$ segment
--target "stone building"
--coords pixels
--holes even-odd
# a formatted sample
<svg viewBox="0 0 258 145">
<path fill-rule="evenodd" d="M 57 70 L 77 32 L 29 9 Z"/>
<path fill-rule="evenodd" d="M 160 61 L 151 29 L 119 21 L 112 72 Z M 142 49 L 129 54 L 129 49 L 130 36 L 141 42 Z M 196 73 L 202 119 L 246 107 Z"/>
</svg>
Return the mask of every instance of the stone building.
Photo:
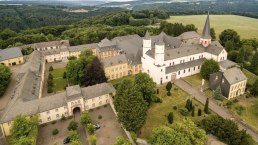
<svg viewBox="0 0 258 145">
<path fill-rule="evenodd" d="M 239 68 L 235 67 L 234 67 L 226 70 L 211 74 L 209 80 L 209 85 L 211 89 L 216 90 L 217 87 L 220 87 L 222 92 L 222 95 L 228 99 L 231 99 L 243 94 L 244 94 L 246 86 L 247 80 L 247 78 Z"/>
<path fill-rule="evenodd" d="M 200 36 L 195 32 L 186 32 L 177 37 L 172 37 L 167 35 L 163 32 L 156 36 L 149 36 L 148 31 L 143 39 L 143 55 L 141 60 L 142 62 L 142 71 L 147 73 L 157 84 L 162 84 L 173 80 L 192 75 L 199 73 L 202 63 L 207 59 L 213 59 L 218 62 L 221 62 L 227 60 L 227 53 L 225 49 L 220 45 L 218 41 L 211 41 L 209 16 L 208 14 L 205 24 L 202 35 Z"/>
<path fill-rule="evenodd" d="M 0 64 L 2 64 L 6 66 L 12 66 L 20 64 L 23 64 L 24 62 L 23 53 L 22 55 L 21 49 L 17 47 L 12 47 L 14 48 L 8 48 L 1 50 L 0 51 Z"/>
</svg>

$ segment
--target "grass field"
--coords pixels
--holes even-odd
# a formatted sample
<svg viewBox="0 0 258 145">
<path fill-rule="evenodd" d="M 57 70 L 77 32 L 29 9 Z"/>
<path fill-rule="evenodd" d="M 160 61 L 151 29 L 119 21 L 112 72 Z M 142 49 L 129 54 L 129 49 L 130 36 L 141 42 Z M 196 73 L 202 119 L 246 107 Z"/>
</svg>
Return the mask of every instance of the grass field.
<svg viewBox="0 0 258 145">
<path fill-rule="evenodd" d="M 202 78 L 200 73 L 197 74 L 183 78 L 183 79 L 192 85 L 192 86 L 197 87 L 201 87 L 202 83 Z"/>
<path fill-rule="evenodd" d="M 67 70 L 64 68 L 56 68 L 58 69 L 54 69 L 51 73 L 53 76 L 53 82 L 54 84 L 53 91 L 56 92 L 64 90 L 64 89 L 67 84 L 67 80 L 65 79 L 63 79 L 63 73 Z"/>
<path fill-rule="evenodd" d="M 214 28 L 218 39 L 220 37 L 218 37 L 221 32 L 226 29 L 232 29 L 236 30 L 241 37 L 242 38 L 258 38 L 258 19 L 250 18 L 241 16 L 231 15 L 211 15 L 210 18 L 211 24 L 209 25 Z M 198 33 L 202 34 L 203 27 L 206 19 L 206 15 L 191 15 L 189 16 L 172 16 L 166 21 L 173 23 L 177 22 L 185 24 L 194 24 L 198 29 Z"/>
<path fill-rule="evenodd" d="M 153 129 L 160 126 L 164 125 L 168 125 L 167 116 L 169 112 L 173 112 L 174 116 L 174 123 L 182 121 L 185 117 L 186 116 L 181 115 L 179 111 L 180 108 L 184 108 L 186 103 L 186 100 L 191 97 L 187 94 L 187 93 L 173 85 L 171 93 L 173 94 L 171 96 L 167 96 L 166 93 L 165 86 L 160 87 L 158 96 L 162 99 L 163 103 L 158 103 L 152 104 L 148 111 L 148 114 L 146 122 L 144 126 L 142 127 L 140 137 L 141 138 L 149 139 Z M 197 112 L 199 108 L 203 111 L 204 106 L 198 102 L 193 100 L 193 104 L 195 105 L 195 117 L 192 117 L 190 112 L 187 117 L 195 121 L 203 119 L 203 116 L 199 116 L 198 117 Z M 175 111 L 174 106 L 178 107 Z M 201 113 L 204 114 L 204 112 Z"/>
</svg>

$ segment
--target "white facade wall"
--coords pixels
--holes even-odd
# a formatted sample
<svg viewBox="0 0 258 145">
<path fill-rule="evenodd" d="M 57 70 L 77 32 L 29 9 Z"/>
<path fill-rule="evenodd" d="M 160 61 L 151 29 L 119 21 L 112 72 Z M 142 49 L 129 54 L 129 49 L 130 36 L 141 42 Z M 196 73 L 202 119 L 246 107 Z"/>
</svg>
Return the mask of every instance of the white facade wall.
<svg viewBox="0 0 258 145">
<path fill-rule="evenodd" d="M 50 110 L 44 112 L 38 113 L 39 124 L 42 124 L 54 121 L 61 119 L 62 115 L 63 115 L 67 117 L 68 115 L 68 110 L 67 106 L 64 106 Z"/>
<path fill-rule="evenodd" d="M 78 107 L 80 108 L 80 111 L 85 111 L 84 103 L 84 99 L 82 97 L 80 98 L 79 99 L 67 102 L 68 110 L 68 112 L 69 116 L 73 115 L 73 110 Z"/>
<path fill-rule="evenodd" d="M 90 99 L 85 100 L 84 102 L 85 106 L 85 110 L 88 110 L 93 109 L 97 107 L 99 107 L 105 105 L 109 103 L 111 98 L 111 95 L 107 94 L 105 95 L 104 95 Z"/>
</svg>

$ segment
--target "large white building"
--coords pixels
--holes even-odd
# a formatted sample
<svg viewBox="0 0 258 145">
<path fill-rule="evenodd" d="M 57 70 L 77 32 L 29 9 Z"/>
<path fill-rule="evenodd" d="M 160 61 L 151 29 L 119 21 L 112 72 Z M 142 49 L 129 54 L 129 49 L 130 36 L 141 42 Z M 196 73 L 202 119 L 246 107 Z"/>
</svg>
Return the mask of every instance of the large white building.
<svg viewBox="0 0 258 145">
<path fill-rule="evenodd" d="M 208 14 L 203 31 L 202 36 L 200 36 L 194 31 L 184 33 L 177 37 L 172 37 L 167 35 L 163 32 L 156 36 L 149 36 L 148 31 L 143 39 L 143 55 L 141 59 L 142 63 L 142 71 L 147 73 L 157 84 L 160 84 L 177 79 L 199 73 L 202 63 L 207 59 L 213 59 L 218 62 L 227 62 L 227 53 L 225 49 L 221 45 L 218 41 L 211 41 L 210 30 L 210 23 L 209 16 Z"/>
</svg>

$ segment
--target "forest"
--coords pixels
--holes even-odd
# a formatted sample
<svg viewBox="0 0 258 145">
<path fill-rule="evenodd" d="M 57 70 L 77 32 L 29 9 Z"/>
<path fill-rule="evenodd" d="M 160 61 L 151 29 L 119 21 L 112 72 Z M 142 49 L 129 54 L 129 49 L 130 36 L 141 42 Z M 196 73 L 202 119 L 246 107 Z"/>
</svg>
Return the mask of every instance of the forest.
<svg viewBox="0 0 258 145">
<path fill-rule="evenodd" d="M 81 20 L 91 16 L 95 16 L 103 14 L 111 13 L 112 12 L 122 11 L 125 9 L 119 8 L 103 7 L 99 8 L 95 7 L 82 7 L 87 10 L 89 11 L 85 13 L 77 13 L 67 12 L 62 9 L 64 9 L 68 8 L 64 6 L 39 6 L 19 5 L 15 6 L 11 5 L 12 6 L 4 5 L 0 5 L 0 31 L 6 29 L 4 28 L 9 28 L 14 31 L 18 32 L 25 29 L 33 28 L 37 28 L 45 26 L 58 25 L 67 25 L 75 23 L 81 21 Z"/>
<path fill-rule="evenodd" d="M 258 2 L 254 0 L 236 0 L 232 1 L 226 0 L 217 0 L 216 2 L 212 1 L 208 1 L 190 2 L 184 2 L 166 3 L 162 3 L 148 4 L 138 5 L 134 6 L 133 10 L 161 10 L 168 11 L 170 14 L 175 15 L 188 15 L 205 14 L 209 11 L 214 14 L 233 14 L 251 17 L 256 18 L 258 18 L 258 12 L 257 5 L 258 7 Z"/>
</svg>

